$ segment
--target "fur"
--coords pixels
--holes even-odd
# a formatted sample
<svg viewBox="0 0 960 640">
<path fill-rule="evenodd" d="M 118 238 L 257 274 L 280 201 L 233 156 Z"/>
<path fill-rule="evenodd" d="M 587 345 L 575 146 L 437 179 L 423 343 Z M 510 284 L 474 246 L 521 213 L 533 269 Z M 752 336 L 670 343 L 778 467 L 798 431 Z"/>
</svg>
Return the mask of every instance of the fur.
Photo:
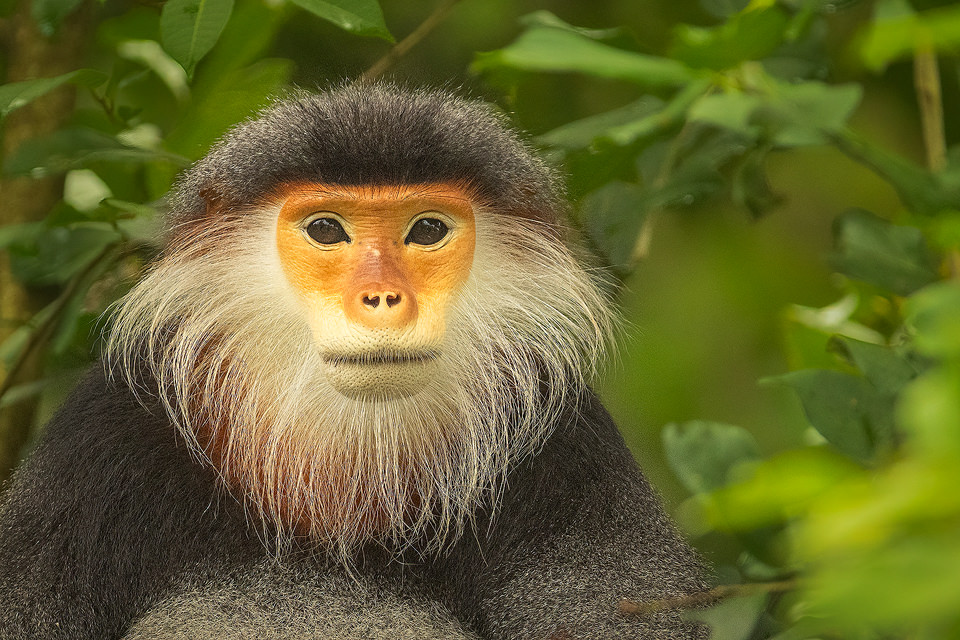
<svg viewBox="0 0 960 640">
<path fill-rule="evenodd" d="M 609 308 L 594 279 L 559 240 L 563 208 L 556 179 L 491 108 L 444 93 L 382 85 L 346 87 L 279 103 L 229 134 L 180 180 L 171 198 L 169 248 L 117 310 L 108 367 L 96 367 L 68 398 L 4 493 L 0 515 L 0 640 L 48 640 L 176 638 L 365 638 L 509 640 L 532 638 L 705 640 L 708 632 L 670 611 L 639 619 L 618 613 L 619 599 L 659 599 L 704 589 L 699 561 L 672 526 L 604 408 L 587 386 L 611 330 Z M 341 185 L 427 183 L 467 185 L 477 196 L 477 243 L 474 269 L 450 306 L 436 379 L 415 397 L 358 401 L 338 394 L 317 373 L 317 344 L 281 274 L 271 234 L 284 185 L 305 182 Z M 370 336 L 332 332 L 320 337 L 345 344 Z"/>
<path fill-rule="evenodd" d="M 448 329 L 428 388 L 410 397 L 352 398 L 337 392 L 323 373 L 321 357 L 302 311 L 283 277 L 272 237 L 277 208 L 251 210 L 230 226 L 212 228 L 160 262 L 118 306 L 109 351 L 113 362 L 131 387 L 139 389 L 144 365 L 157 382 L 162 404 L 200 460 L 211 460 L 205 441 L 225 443 L 218 456 L 223 476 L 242 480 L 234 490 L 283 537 L 308 536 L 348 563 L 358 545 L 373 539 L 402 547 L 415 541 L 423 551 L 437 550 L 459 535 L 481 503 L 495 505 L 507 470 L 540 447 L 569 398 L 580 394 L 610 339 L 612 320 L 607 301 L 567 249 L 533 221 L 480 211 L 474 269 L 449 311 Z M 347 333 L 324 338 L 345 348 L 358 337 Z"/>
</svg>

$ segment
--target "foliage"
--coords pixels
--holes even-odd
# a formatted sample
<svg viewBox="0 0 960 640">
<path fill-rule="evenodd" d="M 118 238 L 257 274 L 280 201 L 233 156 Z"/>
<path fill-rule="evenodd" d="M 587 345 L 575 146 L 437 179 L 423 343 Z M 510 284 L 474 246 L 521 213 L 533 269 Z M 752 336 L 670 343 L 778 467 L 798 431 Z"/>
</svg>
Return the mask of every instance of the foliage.
<svg viewBox="0 0 960 640">
<path fill-rule="evenodd" d="M 765 609 L 744 605 L 728 615 L 753 616 L 751 625 L 716 626 L 716 638 L 955 637 L 960 628 L 960 504 L 956 491 L 960 466 L 960 285 L 956 282 L 960 164 L 952 156 L 931 172 L 873 145 L 850 129 L 849 121 L 863 96 L 861 84 L 832 82 L 821 66 L 826 56 L 823 23 L 828 5 L 815 1 L 778 3 L 754 1 L 714 27 L 678 26 L 669 57 L 650 56 L 605 43 L 603 36 L 567 27 L 532 25 L 505 49 L 478 57 L 475 70 L 575 72 L 628 81 L 657 96 L 544 133 L 540 140 L 577 169 L 572 184 L 588 236 L 609 262 L 629 271 L 645 252 L 644 230 L 660 211 L 707 198 L 728 197 L 754 216 L 763 216 L 779 202 L 763 172 L 767 154 L 804 146 L 832 144 L 878 173 L 899 192 L 905 208 L 894 223 L 859 208 L 837 216 L 832 264 L 853 302 L 837 314 L 795 313 L 786 331 L 821 334 L 796 370 L 764 380 L 794 390 L 811 429 L 811 445 L 763 458 L 752 434 L 736 426 L 699 421 L 669 426 L 662 433 L 667 460 L 692 497 L 685 514 L 702 520 L 698 526 L 742 539 L 745 548 L 737 569 L 742 580 L 792 580 L 793 592 Z M 953 51 L 960 42 L 956 8 L 916 14 L 902 1 L 880 1 L 854 52 L 864 65 L 877 70 L 897 58 Z M 834 355 L 825 369 L 821 348 Z M 877 299 L 886 313 L 876 318 Z M 719 610 L 704 616 L 714 623 Z"/>
<path fill-rule="evenodd" d="M 818 309 L 794 305 L 785 312 L 785 341 L 795 370 L 764 378 L 764 387 L 791 389 L 809 426 L 805 445 L 769 450 L 744 428 L 704 420 L 668 425 L 662 432 L 667 462 L 691 497 L 679 510 L 689 529 L 741 551 L 736 566 L 717 570 L 726 581 L 778 585 L 692 614 L 711 621 L 717 640 L 835 638 L 960 638 L 960 407 L 960 155 L 935 136 L 927 137 L 928 169 L 871 141 L 852 126 L 870 77 L 903 59 L 957 65 L 952 55 L 960 44 L 960 13 L 955 6 L 916 12 L 905 0 L 878 0 L 839 54 L 830 29 L 831 16 L 846 7 L 819 0 L 702 1 L 714 20 L 675 26 L 664 52 L 644 50 L 625 28 L 579 28 L 542 9 L 523 18 L 519 35 L 509 45 L 475 56 L 472 73 L 512 97 L 554 73 L 570 92 L 582 79 L 626 87 L 620 105 L 554 127 L 536 138 L 551 159 L 567 167 L 577 223 L 603 261 L 624 278 L 649 255 L 651 238 L 665 214 L 685 212 L 703 203 L 730 203 L 757 220 L 783 203 L 767 174 L 771 159 L 798 149 L 832 146 L 875 173 L 898 193 L 903 207 L 892 221 L 863 208 L 836 212 L 831 267 L 838 276 L 840 302 Z M 317 16 L 354 35 L 393 40 L 375 0 L 294 0 L 292 5 L 254 0 L 169 0 L 161 9 L 136 5 L 99 16 L 88 67 L 61 76 L 0 85 L 0 118 L 66 83 L 85 91 L 69 123 L 53 134 L 28 141 L 3 160 L 6 176 L 65 177 L 64 197 L 41 222 L 0 227 L 0 243 L 25 286 L 55 287 L 60 296 L 0 346 L 0 359 L 9 371 L 29 348 L 45 348 L 50 378 L 81 368 L 96 353 L 97 319 L 157 250 L 155 210 L 179 169 L 202 155 L 219 135 L 289 84 L 292 60 L 263 57 L 290 16 Z M 79 6 L 75 0 L 33 0 L 33 17 L 50 34 Z M 46 379 L 1 388 L 0 407 L 44 391 Z M 921 101 L 924 129 L 935 131 L 942 114 Z M 939 80 L 918 72 L 918 87 L 939 94 Z"/>
</svg>

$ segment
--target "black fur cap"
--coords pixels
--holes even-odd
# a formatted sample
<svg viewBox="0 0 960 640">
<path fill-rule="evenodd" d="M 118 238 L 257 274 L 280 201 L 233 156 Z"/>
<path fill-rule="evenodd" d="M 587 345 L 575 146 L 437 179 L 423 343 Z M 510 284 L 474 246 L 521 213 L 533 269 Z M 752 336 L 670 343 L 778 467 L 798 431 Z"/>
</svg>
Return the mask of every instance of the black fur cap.
<svg viewBox="0 0 960 640">
<path fill-rule="evenodd" d="M 172 226 L 188 225 L 204 217 L 210 208 L 220 213 L 264 199 L 286 182 L 318 182 L 343 186 L 442 183 L 453 183 L 471 186 L 481 205 L 554 224 L 563 207 L 555 175 L 518 137 L 492 105 L 459 97 L 443 90 L 408 89 L 387 83 L 345 85 L 320 94 L 301 92 L 264 110 L 257 118 L 237 126 L 181 177 L 170 196 Z"/>
</svg>

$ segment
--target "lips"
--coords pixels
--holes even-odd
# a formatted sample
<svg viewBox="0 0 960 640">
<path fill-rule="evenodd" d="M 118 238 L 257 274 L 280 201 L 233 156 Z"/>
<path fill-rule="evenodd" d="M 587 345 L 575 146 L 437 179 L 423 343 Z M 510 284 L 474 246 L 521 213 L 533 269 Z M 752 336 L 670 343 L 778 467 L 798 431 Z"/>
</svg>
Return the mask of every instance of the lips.
<svg viewBox="0 0 960 640">
<path fill-rule="evenodd" d="M 439 352 L 431 350 L 417 351 L 390 351 L 382 350 L 357 354 L 324 354 L 324 362 L 333 365 L 346 365 L 363 366 L 421 364 L 434 360 L 439 356 Z"/>
</svg>

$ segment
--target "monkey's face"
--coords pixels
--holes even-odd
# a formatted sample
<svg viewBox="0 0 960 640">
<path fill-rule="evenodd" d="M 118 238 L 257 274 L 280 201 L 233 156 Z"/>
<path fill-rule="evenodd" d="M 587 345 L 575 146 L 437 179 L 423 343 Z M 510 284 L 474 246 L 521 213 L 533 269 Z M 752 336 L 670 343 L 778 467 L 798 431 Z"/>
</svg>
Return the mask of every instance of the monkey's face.
<svg viewBox="0 0 960 640">
<path fill-rule="evenodd" d="M 383 187 L 331 187 L 323 185 L 303 185 L 290 189 L 278 217 L 277 248 L 284 273 L 303 306 L 328 379 L 338 391 L 349 396 L 397 397 L 417 393 L 436 371 L 437 363 L 443 352 L 447 312 L 452 298 L 468 278 L 473 261 L 476 235 L 473 207 L 465 191 L 446 185 Z"/>
</svg>

